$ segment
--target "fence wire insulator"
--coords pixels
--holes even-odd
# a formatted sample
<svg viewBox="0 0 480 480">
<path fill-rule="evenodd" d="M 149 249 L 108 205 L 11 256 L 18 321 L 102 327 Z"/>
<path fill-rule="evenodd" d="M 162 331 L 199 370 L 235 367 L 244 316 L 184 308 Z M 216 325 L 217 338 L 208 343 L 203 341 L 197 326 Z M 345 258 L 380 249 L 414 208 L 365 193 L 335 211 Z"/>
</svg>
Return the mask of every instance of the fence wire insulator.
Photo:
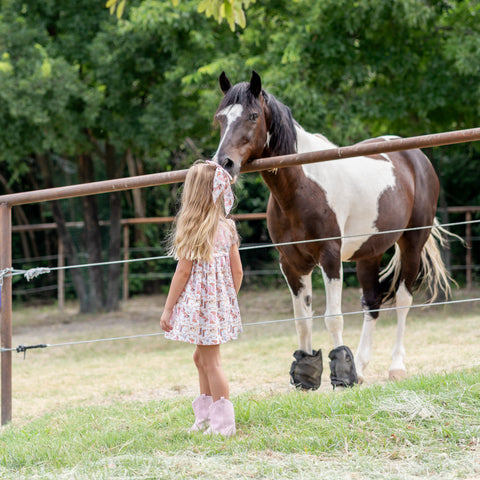
<svg viewBox="0 0 480 480">
<path fill-rule="evenodd" d="M 47 348 L 48 345 L 46 344 L 42 344 L 26 346 L 22 344 L 16 348 L 16 351 L 19 353 L 24 353 L 24 359 L 26 358 L 26 354 L 27 350 L 32 349 L 43 348 Z"/>
<path fill-rule="evenodd" d="M 46 274 L 51 272 L 51 269 L 46 267 L 37 267 L 28 270 L 24 273 L 24 277 L 29 281 L 32 279 L 37 277 L 42 274 Z"/>
</svg>

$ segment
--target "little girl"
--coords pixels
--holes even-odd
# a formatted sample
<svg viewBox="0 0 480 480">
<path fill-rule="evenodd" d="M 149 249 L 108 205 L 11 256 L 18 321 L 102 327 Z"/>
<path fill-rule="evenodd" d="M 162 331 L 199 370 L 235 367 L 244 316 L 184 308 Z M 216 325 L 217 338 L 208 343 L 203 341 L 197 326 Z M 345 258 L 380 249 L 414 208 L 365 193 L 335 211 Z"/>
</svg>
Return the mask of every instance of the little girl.
<svg viewBox="0 0 480 480">
<path fill-rule="evenodd" d="M 171 252 L 178 261 L 160 322 L 166 338 L 197 344 L 193 357 L 199 375 L 200 395 L 192 403 L 196 421 L 190 430 L 195 431 L 206 429 L 205 433 L 216 433 L 228 436 L 235 434 L 235 417 L 233 405 L 229 399 L 229 385 L 221 364 L 220 344 L 236 338 L 242 329 L 237 297 L 243 277 L 243 273 L 238 246 L 239 240 L 233 220 L 226 218 L 233 205 L 234 197 L 231 188 L 231 175 L 219 165 L 210 161 L 198 161 L 188 170 L 183 190 L 181 207 L 176 220 L 176 228 L 172 236 Z"/>
</svg>

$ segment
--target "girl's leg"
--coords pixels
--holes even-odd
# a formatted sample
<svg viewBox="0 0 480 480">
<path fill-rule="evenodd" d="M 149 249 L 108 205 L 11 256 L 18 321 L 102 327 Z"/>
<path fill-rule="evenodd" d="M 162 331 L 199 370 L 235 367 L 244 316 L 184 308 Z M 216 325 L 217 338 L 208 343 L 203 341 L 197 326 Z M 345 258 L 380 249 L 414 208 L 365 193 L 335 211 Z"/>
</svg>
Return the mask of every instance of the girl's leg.
<svg viewBox="0 0 480 480">
<path fill-rule="evenodd" d="M 199 372 L 200 384 L 200 388 L 202 389 L 202 383 L 204 383 L 206 378 L 208 386 L 204 384 L 203 388 L 209 388 L 205 392 L 201 390 L 201 393 L 206 393 L 212 396 L 214 403 L 222 397 L 229 400 L 229 388 L 228 381 L 222 367 L 220 353 L 220 345 L 198 345 L 194 355 L 195 363 Z"/>
<path fill-rule="evenodd" d="M 201 356 L 197 347 L 193 355 L 193 359 L 198 371 L 200 388 L 200 394 L 192 403 L 195 416 L 195 422 L 189 430 L 190 432 L 194 432 L 206 429 L 209 423 L 209 418 L 210 408 L 213 402 L 207 376 L 201 361 Z"/>
<path fill-rule="evenodd" d="M 207 378 L 211 394 L 213 398 L 213 402 L 209 409 L 209 426 L 205 432 L 207 434 L 220 434 L 226 436 L 230 436 L 236 434 L 236 429 L 235 414 L 233 405 L 229 399 L 229 388 L 227 379 L 221 364 L 220 349 L 220 345 L 202 346 L 198 345 L 198 350 L 201 367 Z"/>
<path fill-rule="evenodd" d="M 201 354 L 199 350 L 199 346 L 197 346 L 194 353 L 193 358 L 195 364 L 198 372 L 199 378 L 200 394 L 204 394 L 211 397 L 211 393 L 207 375 L 203 367 L 201 356 Z"/>
</svg>

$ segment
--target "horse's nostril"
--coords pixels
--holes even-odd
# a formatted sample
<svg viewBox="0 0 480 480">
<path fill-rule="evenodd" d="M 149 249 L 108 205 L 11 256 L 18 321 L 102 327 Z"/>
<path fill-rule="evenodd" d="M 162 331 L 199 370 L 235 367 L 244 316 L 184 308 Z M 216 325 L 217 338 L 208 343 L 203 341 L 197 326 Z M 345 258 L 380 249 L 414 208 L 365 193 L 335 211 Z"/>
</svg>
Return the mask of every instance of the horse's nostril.
<svg viewBox="0 0 480 480">
<path fill-rule="evenodd" d="M 229 158 L 225 158 L 222 163 L 222 166 L 228 171 L 232 169 L 234 165 L 234 161 Z"/>
</svg>

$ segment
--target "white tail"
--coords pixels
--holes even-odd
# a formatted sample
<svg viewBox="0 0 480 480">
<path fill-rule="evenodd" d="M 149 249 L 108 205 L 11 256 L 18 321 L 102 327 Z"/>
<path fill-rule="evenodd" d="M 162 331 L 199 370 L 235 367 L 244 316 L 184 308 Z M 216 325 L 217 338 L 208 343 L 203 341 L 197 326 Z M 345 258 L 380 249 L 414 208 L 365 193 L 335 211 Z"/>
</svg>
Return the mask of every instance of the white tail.
<svg viewBox="0 0 480 480">
<path fill-rule="evenodd" d="M 451 283 L 457 285 L 446 268 L 442 259 L 439 247 L 447 248 L 447 236 L 455 237 L 459 239 L 463 242 L 462 238 L 455 234 L 450 232 L 441 226 L 435 217 L 433 227 L 421 253 L 421 266 L 417 278 L 420 282 L 419 288 L 425 287 L 431 289 L 431 297 L 429 303 L 433 302 L 441 291 L 447 299 L 451 293 Z M 396 286 L 397 286 L 401 271 L 401 252 L 399 246 L 395 243 L 395 252 L 392 258 L 386 267 L 380 274 L 380 282 L 385 281 L 389 276 L 390 288 L 384 297 L 389 298 L 394 296 Z"/>
</svg>

